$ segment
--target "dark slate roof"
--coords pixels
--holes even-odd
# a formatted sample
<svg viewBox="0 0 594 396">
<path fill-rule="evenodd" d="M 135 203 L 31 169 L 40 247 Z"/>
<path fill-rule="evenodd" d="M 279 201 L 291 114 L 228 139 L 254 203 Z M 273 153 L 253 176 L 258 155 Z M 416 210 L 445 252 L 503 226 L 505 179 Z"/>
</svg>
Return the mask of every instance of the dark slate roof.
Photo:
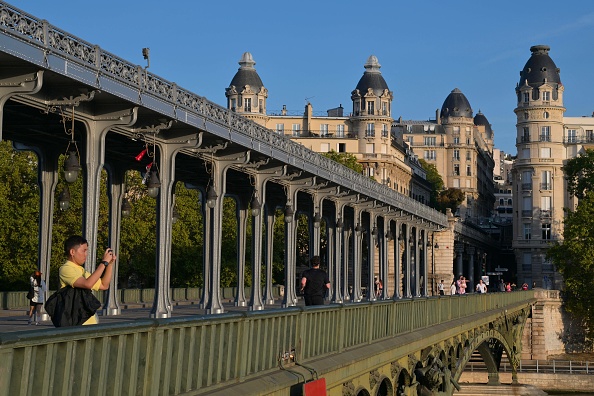
<svg viewBox="0 0 594 396">
<path fill-rule="evenodd" d="M 473 118 L 473 112 L 471 107 L 467 99 L 463 93 L 457 88 L 454 88 L 445 100 L 441 109 L 440 118 L 445 118 L 451 116 L 456 117 L 460 117 Z"/>
<path fill-rule="evenodd" d="M 553 83 L 560 84 L 560 70 L 555 64 L 548 54 L 550 47 L 545 45 L 537 45 L 530 48 L 532 54 L 520 74 L 519 86 L 524 85 L 527 79 L 529 86 L 537 87 L 543 84 L 545 80 L 549 83 Z"/>
<path fill-rule="evenodd" d="M 485 131 L 490 139 L 491 137 L 492 139 L 493 132 L 491 126 L 486 117 L 480 110 L 474 118 L 474 125 L 481 126 L 485 126 Z"/>
<path fill-rule="evenodd" d="M 387 84 L 380 72 L 381 65 L 380 65 L 376 56 L 371 55 L 364 66 L 366 70 L 355 88 L 360 92 L 361 95 L 365 95 L 370 87 L 376 95 L 379 96 L 382 94 L 385 89 L 389 89 Z"/>
<path fill-rule="evenodd" d="M 245 52 L 239 62 L 240 67 L 230 83 L 230 86 L 234 86 L 237 88 L 242 88 L 248 84 L 256 93 L 264 86 L 260 77 L 253 66 L 257 63 L 253 59 L 251 53 Z"/>
</svg>

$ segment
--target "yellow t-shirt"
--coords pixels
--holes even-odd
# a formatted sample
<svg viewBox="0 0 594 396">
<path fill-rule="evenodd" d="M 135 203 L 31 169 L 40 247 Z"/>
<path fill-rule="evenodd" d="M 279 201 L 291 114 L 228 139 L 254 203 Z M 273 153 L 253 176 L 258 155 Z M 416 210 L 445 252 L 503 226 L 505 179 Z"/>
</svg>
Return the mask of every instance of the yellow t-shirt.
<svg viewBox="0 0 594 396">
<path fill-rule="evenodd" d="M 60 288 L 64 287 L 68 285 L 74 287 L 74 283 L 81 277 L 87 278 L 91 275 L 89 272 L 85 271 L 84 267 L 78 265 L 68 260 L 59 268 Z M 97 315 L 93 315 L 82 325 L 98 324 Z M 102 279 L 98 279 L 91 289 L 95 291 L 100 290 L 101 280 Z"/>
</svg>

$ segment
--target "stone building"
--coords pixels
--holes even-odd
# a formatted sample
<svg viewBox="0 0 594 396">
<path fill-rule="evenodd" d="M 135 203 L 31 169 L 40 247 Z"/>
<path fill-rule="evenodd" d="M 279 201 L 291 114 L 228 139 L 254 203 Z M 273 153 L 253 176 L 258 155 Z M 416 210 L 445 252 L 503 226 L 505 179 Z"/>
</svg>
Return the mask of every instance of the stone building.
<svg viewBox="0 0 594 396">
<path fill-rule="evenodd" d="M 440 111 L 436 112 L 436 120 L 419 121 L 398 119 L 393 125 L 397 135 L 402 135 L 405 142 L 420 156 L 429 163 L 435 165 L 444 182 L 445 188 L 458 188 L 464 192 L 466 199 L 455 214 L 465 220 L 476 222 L 482 217 L 491 217 L 494 203 L 493 172 L 494 164 L 493 155 L 493 131 L 486 117 L 479 111 L 473 118 L 473 111 L 467 98 L 457 87 L 447 96 Z"/>
<path fill-rule="evenodd" d="M 428 203 L 431 187 L 425 177 L 425 172 L 412 152 L 405 149 L 391 134 L 393 92 L 389 90 L 388 86 L 380 71 L 380 64 L 375 56 L 370 56 L 365 65 L 365 71 L 355 88 L 351 93 L 352 109 L 345 116 L 345 109 L 341 106 L 327 111 L 327 115 L 314 115 L 312 103 L 307 103 L 302 114 L 290 114 L 284 106 L 280 114 L 266 114 L 266 102 L 268 92 L 254 67 L 255 63 L 250 53 L 245 52 L 239 62 L 240 67 L 226 90 L 227 107 L 280 134 L 285 135 L 316 152 L 326 152 L 333 151 L 353 154 L 363 166 L 365 174 L 405 195 L 424 203 Z"/>
<path fill-rule="evenodd" d="M 517 105 L 514 111 L 517 118 L 517 157 L 512 167 L 513 193 L 515 197 L 513 204 L 513 246 L 518 266 L 518 282 L 534 283 L 538 287 L 557 289 L 561 288 L 561 276 L 555 272 L 553 265 L 545 257 L 547 249 L 551 243 L 562 239 L 563 231 L 563 207 L 574 208 L 577 203 L 575 197 L 569 197 L 562 169 L 567 160 L 573 158 L 586 148 L 594 147 L 594 117 L 564 117 L 565 109 L 563 101 L 565 87 L 560 80 L 560 70 L 549 55 L 550 48 L 545 45 L 537 45 L 530 48 L 532 54 L 520 73 L 520 80 L 516 87 Z"/>
</svg>

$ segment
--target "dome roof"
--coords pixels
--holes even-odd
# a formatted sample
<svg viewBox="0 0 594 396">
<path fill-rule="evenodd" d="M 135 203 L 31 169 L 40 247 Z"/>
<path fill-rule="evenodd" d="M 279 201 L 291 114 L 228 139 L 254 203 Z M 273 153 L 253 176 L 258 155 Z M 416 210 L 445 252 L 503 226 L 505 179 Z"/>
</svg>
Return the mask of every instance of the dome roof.
<svg viewBox="0 0 594 396">
<path fill-rule="evenodd" d="M 361 95 L 365 95 L 370 87 L 375 94 L 375 95 L 379 96 L 387 89 L 389 90 L 388 86 L 386 82 L 381 74 L 380 70 L 381 66 L 378 61 L 377 56 L 371 55 L 364 66 L 366 70 L 356 86 L 356 90 L 360 90 L 359 91 Z"/>
<path fill-rule="evenodd" d="M 479 126 L 483 126 L 485 127 L 485 131 L 488 137 L 488 138 L 492 138 L 493 132 L 491 126 L 486 117 L 480 110 L 474 118 L 474 125 Z"/>
<path fill-rule="evenodd" d="M 473 118 L 473 112 L 468 100 L 462 92 L 458 88 L 454 88 L 445 100 L 441 109 L 440 118 L 453 117 L 460 117 Z"/>
<path fill-rule="evenodd" d="M 253 91 L 258 92 L 263 86 L 262 80 L 260 78 L 254 67 L 253 67 L 256 63 L 253 59 L 251 53 L 245 52 L 239 62 L 240 67 L 230 83 L 230 86 L 234 86 L 237 88 L 242 88 L 247 85 L 251 87 Z"/>
<path fill-rule="evenodd" d="M 537 87 L 541 85 L 545 82 L 560 84 L 560 70 L 555 64 L 548 54 L 550 47 L 545 45 L 537 45 L 530 48 L 532 54 L 520 74 L 520 78 L 519 85 L 522 86 L 527 81 L 530 86 Z"/>
</svg>

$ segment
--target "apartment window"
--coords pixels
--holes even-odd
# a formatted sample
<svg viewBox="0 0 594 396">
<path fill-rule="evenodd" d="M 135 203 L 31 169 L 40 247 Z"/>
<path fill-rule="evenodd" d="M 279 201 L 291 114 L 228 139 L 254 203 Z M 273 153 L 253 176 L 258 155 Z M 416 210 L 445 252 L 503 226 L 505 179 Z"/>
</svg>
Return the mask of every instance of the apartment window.
<svg viewBox="0 0 594 396">
<path fill-rule="evenodd" d="M 292 134 L 295 138 L 296 137 L 300 136 L 300 124 L 292 124 Z"/>
<path fill-rule="evenodd" d="M 408 136 L 407 139 L 408 144 L 411 146 L 415 145 L 414 144 L 414 140 L 413 136 Z"/>
<path fill-rule="evenodd" d="M 522 216 L 525 217 L 531 217 L 532 215 L 532 198 L 533 197 L 529 196 L 527 197 L 523 197 L 522 200 L 523 203 L 522 208 Z"/>
<path fill-rule="evenodd" d="M 234 97 L 232 100 L 231 98 L 230 106 L 232 111 L 236 111 L 236 100 Z"/>
<path fill-rule="evenodd" d="M 459 150 L 455 149 L 454 151 L 453 149 L 453 158 L 454 160 L 458 160 L 459 162 L 460 158 L 460 154 Z"/>
<path fill-rule="evenodd" d="M 458 133 L 459 135 L 460 131 L 460 127 L 458 126 L 454 126 L 453 129 L 453 133 Z"/>
<path fill-rule="evenodd" d="M 586 139 L 590 142 L 594 141 L 594 131 L 592 130 L 586 130 Z"/>
<path fill-rule="evenodd" d="M 369 115 L 373 115 L 374 113 L 374 101 L 367 101 L 367 112 Z"/>
<path fill-rule="evenodd" d="M 459 176 L 460 174 L 460 168 L 459 164 L 454 164 L 454 172 L 453 170 L 454 176 Z"/>
<path fill-rule="evenodd" d="M 512 199 L 508 199 L 508 203 L 507 201 L 508 205 L 510 205 L 511 207 L 512 203 Z"/>
<path fill-rule="evenodd" d="M 551 207 L 552 197 L 550 196 L 545 196 L 541 197 L 541 217 L 550 217 L 551 215 Z"/>
<path fill-rule="evenodd" d="M 522 174 L 522 189 L 526 190 L 530 190 L 532 187 L 532 171 L 523 171 Z"/>
<path fill-rule="evenodd" d="M 368 167 L 366 170 L 368 178 L 369 177 L 374 177 L 375 173 L 375 168 L 373 167 Z"/>
<path fill-rule="evenodd" d="M 250 98 L 245 98 L 244 101 L 244 111 L 249 112 L 251 112 L 252 103 L 252 99 Z"/>
<path fill-rule="evenodd" d="M 328 124 L 321 124 L 320 127 L 320 136 L 326 137 L 327 135 L 328 137 Z"/>
<path fill-rule="evenodd" d="M 543 93 L 542 91 L 543 97 L 543 101 L 550 101 L 550 92 L 548 91 L 544 91 Z"/>
<path fill-rule="evenodd" d="M 551 240 L 551 224 L 549 223 L 543 223 L 542 226 L 541 231 L 542 229 L 542 234 L 541 239 L 544 240 Z"/>
<path fill-rule="evenodd" d="M 468 151 L 466 153 L 466 160 L 469 161 L 471 160 L 471 153 L 472 152 Z"/>
<path fill-rule="evenodd" d="M 276 132 L 279 134 L 284 134 L 284 124 L 276 124 Z"/>
<path fill-rule="evenodd" d="M 523 142 L 530 142 L 530 138 L 529 127 L 523 127 L 523 132 L 521 140 Z"/>
<path fill-rule="evenodd" d="M 429 146 L 435 146 L 436 144 L 436 137 L 424 137 L 424 145 Z"/>
<path fill-rule="evenodd" d="M 549 113 L 545 111 L 543 114 L 543 118 L 546 119 L 550 118 L 549 117 Z"/>
<path fill-rule="evenodd" d="M 502 205 L 504 205 L 504 199 L 502 198 L 499 199 L 499 204 Z"/>
<path fill-rule="evenodd" d="M 453 144 L 455 145 L 459 145 L 460 143 L 460 138 L 458 137 L 454 137 L 453 140 Z"/>
<path fill-rule="evenodd" d="M 382 102 L 382 115 L 387 116 L 388 114 L 388 103 L 386 102 Z"/>
<path fill-rule="evenodd" d="M 374 127 L 375 125 L 372 123 L 368 123 L 366 126 L 366 137 L 373 137 L 375 136 Z"/>
<path fill-rule="evenodd" d="M 552 189 L 551 172 L 552 171 L 542 171 L 541 174 L 541 190 L 550 190 Z"/>
<path fill-rule="evenodd" d="M 382 127 L 382 136 L 383 138 L 387 138 L 389 134 L 388 133 L 388 126 L 385 124 L 383 124 Z"/>
<path fill-rule="evenodd" d="M 338 152 L 346 152 L 346 144 L 344 143 L 339 143 L 338 146 Z"/>
<path fill-rule="evenodd" d="M 528 103 L 529 101 L 529 94 L 528 92 L 524 92 L 523 95 L 523 101 L 524 103 Z"/>
<path fill-rule="evenodd" d="M 336 130 L 336 137 L 344 137 L 344 125 L 337 125 Z"/>
<path fill-rule="evenodd" d="M 551 148 L 549 147 L 544 147 L 540 149 L 540 158 L 551 158 Z"/>
<path fill-rule="evenodd" d="M 471 140 L 470 137 L 467 137 L 466 140 L 466 144 L 469 145 L 471 144 Z"/>
<path fill-rule="evenodd" d="M 472 166 L 468 165 L 466 167 L 466 176 L 472 176 L 471 167 Z"/>
<path fill-rule="evenodd" d="M 434 150 L 425 150 L 424 153 L 424 159 L 429 160 L 435 160 L 436 158 L 436 151 Z"/>
<path fill-rule="evenodd" d="M 453 187 L 455 188 L 459 188 L 460 186 L 460 180 L 458 179 L 453 179 Z"/>
<path fill-rule="evenodd" d="M 550 132 L 550 126 L 542 126 L 541 129 L 540 141 L 545 141 L 549 142 L 551 141 Z"/>
<path fill-rule="evenodd" d="M 263 99 L 259 99 L 259 113 L 264 113 Z"/>
<path fill-rule="evenodd" d="M 531 224 L 529 223 L 524 223 L 523 226 L 523 239 L 528 240 L 532 239 L 531 238 Z"/>
<path fill-rule="evenodd" d="M 321 145 L 320 152 L 329 152 L 330 150 L 330 143 L 322 143 Z"/>
<path fill-rule="evenodd" d="M 532 272 L 532 253 L 525 253 L 523 254 L 522 267 L 522 271 Z"/>
<path fill-rule="evenodd" d="M 375 153 L 375 151 L 374 146 L 376 146 L 372 143 L 367 143 L 366 146 L 366 153 Z"/>
<path fill-rule="evenodd" d="M 570 143 L 576 143 L 577 141 L 577 131 L 574 129 L 568 129 L 567 132 L 567 142 Z"/>
</svg>

